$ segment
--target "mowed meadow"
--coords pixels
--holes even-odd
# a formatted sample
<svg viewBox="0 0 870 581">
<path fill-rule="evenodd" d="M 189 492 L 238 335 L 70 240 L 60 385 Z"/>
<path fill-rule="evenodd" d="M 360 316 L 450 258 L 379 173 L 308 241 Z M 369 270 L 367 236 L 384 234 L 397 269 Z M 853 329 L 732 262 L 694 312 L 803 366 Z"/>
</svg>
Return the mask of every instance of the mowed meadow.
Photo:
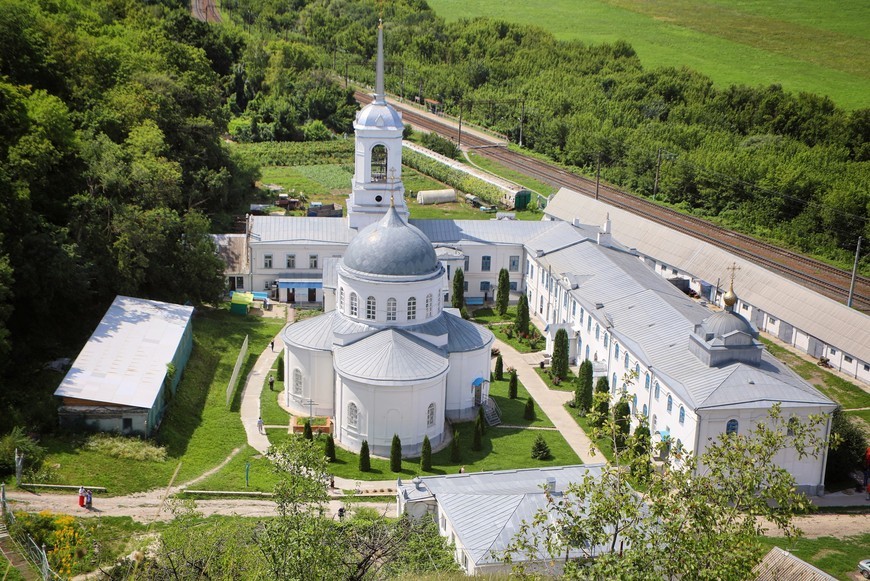
<svg viewBox="0 0 870 581">
<path fill-rule="evenodd" d="M 641 2 L 633 0 L 461 0 L 427 0 L 437 14 L 451 21 L 463 18 L 486 17 L 542 27 L 561 40 L 579 40 L 592 44 L 625 40 L 631 44 L 646 67 L 686 66 L 706 74 L 719 86 L 733 84 L 760 85 L 781 84 L 787 91 L 828 95 L 839 105 L 847 109 L 870 107 L 870 13 L 866 0 L 842 0 L 832 3 L 815 0 L 664 0 Z"/>
</svg>

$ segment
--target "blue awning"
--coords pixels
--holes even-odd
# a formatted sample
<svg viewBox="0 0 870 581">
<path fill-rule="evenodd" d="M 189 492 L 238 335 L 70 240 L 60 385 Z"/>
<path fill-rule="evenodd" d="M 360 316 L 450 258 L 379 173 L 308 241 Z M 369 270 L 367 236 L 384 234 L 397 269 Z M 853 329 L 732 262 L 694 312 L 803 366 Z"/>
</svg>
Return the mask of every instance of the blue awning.
<svg viewBox="0 0 870 581">
<path fill-rule="evenodd" d="M 666 430 L 659 430 L 659 434 L 663 440 L 669 439 L 670 435 L 669 430 L 665 429 Z"/>
<path fill-rule="evenodd" d="M 277 283 L 279 289 L 298 289 L 319 288 L 323 287 L 322 279 L 278 279 Z"/>
<path fill-rule="evenodd" d="M 486 380 L 482 377 L 478 377 L 471 383 L 475 387 L 481 386 Z"/>
</svg>

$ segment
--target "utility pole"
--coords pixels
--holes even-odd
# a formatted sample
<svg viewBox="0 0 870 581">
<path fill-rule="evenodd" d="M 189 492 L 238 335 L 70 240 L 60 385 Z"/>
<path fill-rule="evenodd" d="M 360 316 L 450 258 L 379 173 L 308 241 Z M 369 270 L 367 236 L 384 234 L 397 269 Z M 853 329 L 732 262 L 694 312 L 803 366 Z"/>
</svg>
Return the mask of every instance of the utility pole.
<svg viewBox="0 0 870 581">
<path fill-rule="evenodd" d="M 459 104 L 460 105 L 459 116 L 458 127 L 458 131 L 457 148 L 461 150 L 461 134 L 462 124 L 463 108 L 463 104 L 461 100 Z"/>
<path fill-rule="evenodd" d="M 596 167 L 596 177 L 595 196 L 595 200 L 599 199 L 600 172 L 600 159 L 601 155 L 599 151 L 597 158 Z"/>
<path fill-rule="evenodd" d="M 660 171 L 662 152 L 661 146 L 657 150 L 656 168 L 655 175 L 653 191 L 653 200 L 657 199 L 656 198 L 658 187 Z"/>
<path fill-rule="evenodd" d="M 348 78 L 348 61 L 346 61 L 345 64 L 345 75 L 344 73 L 345 81 L 345 87 L 346 89 L 349 85 Z"/>
<path fill-rule="evenodd" d="M 404 84 L 405 68 L 404 61 L 401 65 L 401 79 L 400 83 L 401 89 L 400 88 L 401 93 L 401 97 L 403 101 L 405 100 L 404 89 Z"/>
<path fill-rule="evenodd" d="M 857 269 L 859 260 L 862 238 L 863 237 L 859 236 L 856 250 L 852 273 L 849 292 L 847 302 L 847 307 L 852 307 L 854 290 L 855 284 L 856 283 Z"/>
<path fill-rule="evenodd" d="M 521 148 L 523 145 L 523 129 L 525 113 L 525 100 L 523 99 L 521 103 L 521 114 L 520 121 L 519 138 L 519 142 L 518 144 Z"/>
</svg>

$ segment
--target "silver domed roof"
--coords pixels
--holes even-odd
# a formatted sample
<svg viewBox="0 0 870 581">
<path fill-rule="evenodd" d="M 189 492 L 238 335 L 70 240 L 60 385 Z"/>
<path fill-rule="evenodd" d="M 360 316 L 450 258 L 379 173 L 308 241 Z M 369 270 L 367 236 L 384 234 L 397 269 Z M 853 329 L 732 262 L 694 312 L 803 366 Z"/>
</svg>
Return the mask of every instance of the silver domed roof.
<svg viewBox="0 0 870 581">
<path fill-rule="evenodd" d="M 375 101 L 367 105 L 357 113 L 353 128 L 360 129 L 403 130 L 404 126 L 402 120 L 401 114 L 391 106 L 385 102 L 379 102 Z"/>
<path fill-rule="evenodd" d="M 381 220 L 365 227 L 349 244 L 342 260 L 345 267 L 362 273 L 397 276 L 410 276 L 431 274 L 437 271 L 440 267 L 435 251 L 429 239 L 417 228 L 404 222 L 392 205 Z"/>
<path fill-rule="evenodd" d="M 702 322 L 702 327 L 707 334 L 713 334 L 714 337 L 722 337 L 736 331 L 743 332 L 755 338 L 758 334 L 754 327 L 742 316 L 729 309 L 714 313 Z"/>
</svg>

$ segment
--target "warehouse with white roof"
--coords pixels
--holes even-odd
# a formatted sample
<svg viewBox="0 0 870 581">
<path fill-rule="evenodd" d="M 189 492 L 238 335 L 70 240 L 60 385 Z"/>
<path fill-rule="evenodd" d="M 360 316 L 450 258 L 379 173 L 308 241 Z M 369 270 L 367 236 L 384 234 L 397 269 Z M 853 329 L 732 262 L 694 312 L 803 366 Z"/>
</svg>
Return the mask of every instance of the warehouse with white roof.
<svg viewBox="0 0 870 581">
<path fill-rule="evenodd" d="M 68 427 L 86 426 L 97 430 L 131 434 L 150 435 L 159 425 L 168 402 L 175 393 L 192 350 L 192 321 L 193 307 L 131 297 L 117 296 L 55 392 L 60 401 L 59 415 L 61 424 Z"/>
</svg>

